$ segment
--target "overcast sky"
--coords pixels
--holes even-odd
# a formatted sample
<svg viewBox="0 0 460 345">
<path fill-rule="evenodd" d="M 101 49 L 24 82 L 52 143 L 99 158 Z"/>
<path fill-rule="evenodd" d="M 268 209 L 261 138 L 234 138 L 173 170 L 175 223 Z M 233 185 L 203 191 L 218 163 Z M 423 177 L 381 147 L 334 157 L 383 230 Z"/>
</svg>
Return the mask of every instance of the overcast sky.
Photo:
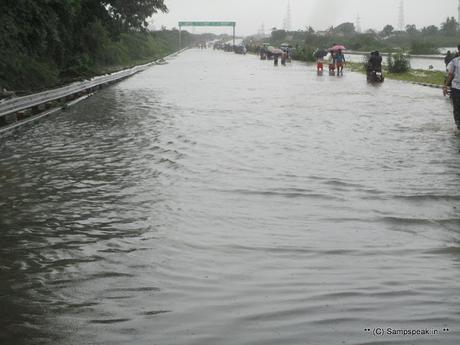
<svg viewBox="0 0 460 345">
<path fill-rule="evenodd" d="M 204 20 L 208 21 L 215 20 L 237 21 L 237 34 L 243 35 L 256 34 L 263 23 L 268 34 L 273 27 L 283 28 L 283 22 L 287 12 L 288 4 L 290 1 L 292 30 L 303 29 L 309 24 L 316 30 L 321 30 L 346 22 L 356 23 L 357 14 L 361 19 L 361 26 L 364 31 L 370 28 L 381 30 L 385 24 L 390 24 L 397 28 L 398 22 L 400 0 L 249 0 L 164 0 L 169 9 L 169 13 L 155 15 L 153 19 L 157 29 L 164 25 L 168 28 L 177 27 L 177 21 Z M 433 24 L 439 26 L 447 16 L 458 17 L 458 0 L 404 0 L 405 24 L 415 24 L 419 27 L 427 26 Z M 197 29 L 196 32 L 228 32 L 232 29 Z"/>
</svg>

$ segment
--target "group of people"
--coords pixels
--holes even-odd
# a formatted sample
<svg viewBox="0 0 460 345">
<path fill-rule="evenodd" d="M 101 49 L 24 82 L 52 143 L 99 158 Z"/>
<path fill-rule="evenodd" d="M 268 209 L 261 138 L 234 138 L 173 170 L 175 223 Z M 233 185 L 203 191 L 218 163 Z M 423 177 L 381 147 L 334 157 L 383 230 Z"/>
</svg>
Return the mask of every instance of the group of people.
<svg viewBox="0 0 460 345">
<path fill-rule="evenodd" d="M 282 65 L 286 66 L 286 62 L 291 62 L 292 58 L 292 47 L 281 47 L 281 49 L 275 48 L 266 44 L 265 44 L 259 48 L 259 55 L 261 60 L 273 60 L 274 66 L 278 66 L 280 59 Z"/>
<path fill-rule="evenodd" d="M 460 131 L 460 43 L 456 54 L 452 53 L 448 51 L 444 61 L 446 62 L 447 75 L 443 89 L 444 95 L 450 94 L 453 106 L 453 113 L 456 126 Z M 342 50 L 330 50 L 329 52 L 318 50 L 315 54 L 318 74 L 322 74 L 324 69 L 324 64 L 328 65 L 329 74 L 338 76 L 343 75 L 343 69 L 346 62 L 345 57 Z M 378 51 L 372 51 L 369 56 L 366 64 L 367 74 L 367 79 L 371 82 L 383 82 L 384 78 L 382 68 L 382 57 Z M 282 64 L 285 64 L 289 54 L 280 54 Z M 274 64 L 278 65 L 278 55 L 274 55 Z M 261 58 L 265 58 L 265 54 L 261 53 Z"/>
<path fill-rule="evenodd" d="M 330 51 L 327 55 L 315 54 L 317 66 L 317 70 L 318 74 L 322 74 L 324 69 L 324 64 L 327 63 L 328 69 L 330 75 L 335 75 L 337 69 L 337 76 L 343 75 L 343 69 L 346 62 L 345 57 L 341 49 L 336 51 Z"/>
</svg>

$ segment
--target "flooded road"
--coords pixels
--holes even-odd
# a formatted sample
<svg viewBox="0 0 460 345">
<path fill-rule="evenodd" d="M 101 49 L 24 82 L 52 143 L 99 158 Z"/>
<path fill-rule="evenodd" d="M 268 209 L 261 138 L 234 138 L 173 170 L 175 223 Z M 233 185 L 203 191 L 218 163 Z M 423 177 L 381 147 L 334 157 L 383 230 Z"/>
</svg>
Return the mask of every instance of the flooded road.
<svg viewBox="0 0 460 345">
<path fill-rule="evenodd" d="M 389 80 L 378 86 L 367 85 L 364 75 L 348 72 L 342 77 L 317 76 L 313 67 L 298 63 L 278 68 L 253 56 L 191 49 L 164 66 L 157 66 L 102 91 L 65 112 L 46 119 L 0 140 L 0 251 L 1 344 L 267 345 L 312 344 L 457 344 L 460 339 L 460 137 L 455 133 L 450 104 L 436 90 Z M 409 336 L 388 330 L 430 330 L 431 334 Z"/>
</svg>

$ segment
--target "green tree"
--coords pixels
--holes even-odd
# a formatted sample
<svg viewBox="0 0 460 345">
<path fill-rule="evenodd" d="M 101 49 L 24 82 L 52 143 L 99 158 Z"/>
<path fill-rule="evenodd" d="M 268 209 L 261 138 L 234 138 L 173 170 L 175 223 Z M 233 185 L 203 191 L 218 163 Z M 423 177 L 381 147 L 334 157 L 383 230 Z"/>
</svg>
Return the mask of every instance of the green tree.
<svg viewBox="0 0 460 345">
<path fill-rule="evenodd" d="M 355 28 L 354 24 L 350 22 L 345 22 L 347 23 L 343 23 L 334 28 L 333 31 L 336 33 L 341 33 L 347 35 L 355 33 Z"/>
<path fill-rule="evenodd" d="M 377 32 L 373 29 L 368 29 L 365 33 L 365 34 L 374 36 L 375 37 L 377 36 Z"/>
<path fill-rule="evenodd" d="M 312 26 L 307 26 L 306 29 L 306 33 L 310 35 L 314 34 L 315 32 L 315 31 Z"/>
<path fill-rule="evenodd" d="M 99 3 L 110 12 L 110 14 L 113 19 L 119 22 L 126 28 L 135 28 L 139 29 L 144 28 L 148 25 L 147 18 L 148 18 L 159 11 L 163 12 L 167 12 L 168 10 L 163 0 L 104 0 Z"/>
<path fill-rule="evenodd" d="M 150 37 L 134 37 L 133 31 L 143 31 L 147 24 L 147 20 L 151 15 L 160 11 L 166 12 L 167 8 L 163 0 L 0 0 L 0 83 L 4 86 L 16 87 L 20 85 L 33 88 L 44 87 L 55 84 L 59 75 L 76 77 L 87 74 L 91 74 L 95 65 L 130 63 L 129 59 L 152 57 L 153 51 L 145 45 L 155 46 Z M 133 42 L 143 49 L 142 56 L 134 56 L 124 49 L 128 43 Z M 130 34 L 132 39 L 128 40 L 124 34 Z M 173 49 L 169 46 L 162 49 L 166 51 Z"/>
<path fill-rule="evenodd" d="M 429 25 L 431 26 L 423 27 L 421 31 L 424 35 L 437 35 L 439 33 L 439 29 L 438 27 L 434 25 Z"/>
<path fill-rule="evenodd" d="M 287 32 L 284 30 L 273 30 L 271 34 L 272 38 L 275 42 L 279 42 L 284 40 L 286 38 Z"/>
<path fill-rule="evenodd" d="M 383 37 L 388 37 L 393 33 L 394 29 L 395 28 L 391 25 L 386 25 L 379 34 Z"/>
<path fill-rule="evenodd" d="M 409 24 L 407 25 L 406 26 L 406 30 L 407 34 L 411 35 L 415 35 L 415 34 L 419 33 L 415 24 Z"/>
<path fill-rule="evenodd" d="M 448 35 L 452 36 L 456 34 L 458 26 L 458 23 L 454 17 L 448 17 L 445 22 L 441 24 L 441 32 L 447 35 Z"/>
</svg>

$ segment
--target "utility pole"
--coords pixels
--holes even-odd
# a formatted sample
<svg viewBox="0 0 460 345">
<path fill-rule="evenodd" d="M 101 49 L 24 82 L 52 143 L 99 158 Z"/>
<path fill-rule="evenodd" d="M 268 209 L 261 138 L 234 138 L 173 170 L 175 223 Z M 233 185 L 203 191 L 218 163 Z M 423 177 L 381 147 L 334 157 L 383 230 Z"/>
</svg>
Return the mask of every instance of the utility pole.
<svg viewBox="0 0 460 345">
<path fill-rule="evenodd" d="M 356 23 L 356 32 L 361 33 L 361 19 L 359 15 L 359 13 L 357 14 Z"/>
<path fill-rule="evenodd" d="M 264 38 L 265 36 L 265 28 L 264 23 L 262 23 L 258 31 L 258 35 L 259 37 Z"/>
<path fill-rule="evenodd" d="M 458 22 L 457 26 L 457 30 L 460 30 L 460 0 L 459 0 L 458 11 L 458 15 L 457 22 Z"/>
<path fill-rule="evenodd" d="M 404 31 L 405 29 L 405 24 L 404 7 L 404 2 L 405 1 L 401 0 L 399 8 L 398 28 L 400 31 Z"/>
<path fill-rule="evenodd" d="M 283 27 L 284 30 L 286 31 L 290 31 L 291 29 L 292 23 L 291 12 L 290 1 L 288 1 L 287 8 L 286 16 L 284 20 Z"/>
</svg>

